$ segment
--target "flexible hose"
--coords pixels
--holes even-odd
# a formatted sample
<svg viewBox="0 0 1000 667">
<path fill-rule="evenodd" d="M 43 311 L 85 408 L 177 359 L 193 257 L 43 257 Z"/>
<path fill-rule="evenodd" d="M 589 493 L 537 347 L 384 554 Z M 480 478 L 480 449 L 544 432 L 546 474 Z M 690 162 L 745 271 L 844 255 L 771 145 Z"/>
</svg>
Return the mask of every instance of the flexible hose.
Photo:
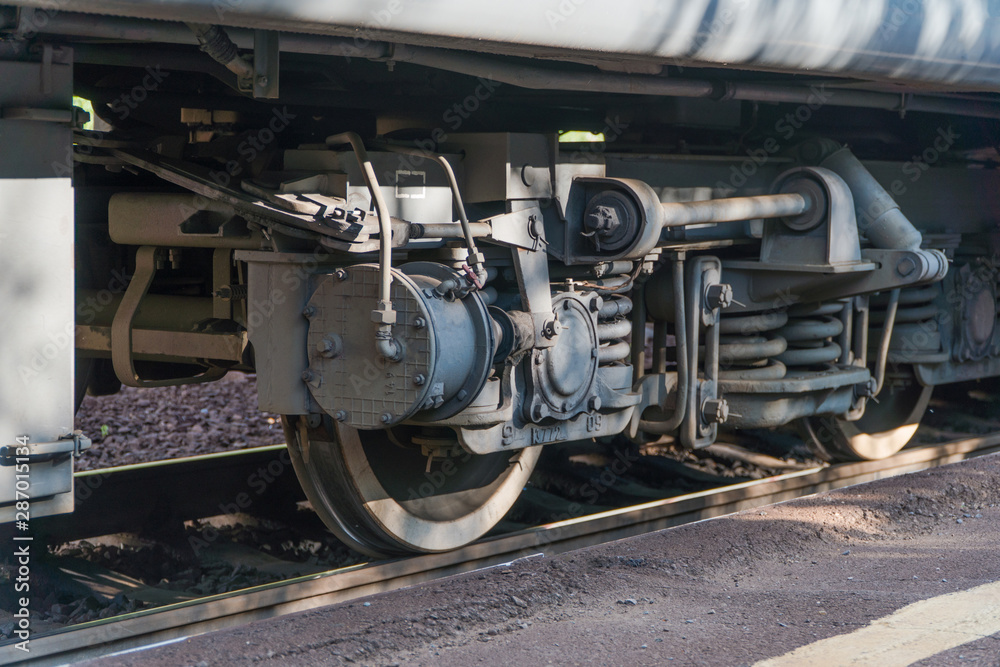
<svg viewBox="0 0 1000 667">
<path fill-rule="evenodd" d="M 392 307 L 390 292 L 392 278 L 391 271 L 391 222 L 388 208 L 380 189 L 374 170 L 361 138 L 355 132 L 345 132 L 328 137 L 325 142 L 328 149 L 339 145 L 350 144 L 358 161 L 366 184 L 375 203 L 380 233 L 379 253 L 380 279 L 378 307 L 375 312 L 390 322 L 381 321 L 376 334 L 376 346 L 380 355 L 391 360 L 398 360 L 400 353 L 399 347 L 391 337 L 391 325 L 395 314 Z"/>
</svg>

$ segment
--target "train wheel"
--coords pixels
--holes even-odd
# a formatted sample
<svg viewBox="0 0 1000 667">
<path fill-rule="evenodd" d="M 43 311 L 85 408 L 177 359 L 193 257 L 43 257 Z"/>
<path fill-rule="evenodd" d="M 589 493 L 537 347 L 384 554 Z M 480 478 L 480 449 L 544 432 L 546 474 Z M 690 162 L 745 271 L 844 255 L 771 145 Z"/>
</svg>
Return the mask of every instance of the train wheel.
<svg viewBox="0 0 1000 667">
<path fill-rule="evenodd" d="M 435 458 L 429 468 L 419 448 L 396 445 L 388 431 L 358 431 L 326 417 L 318 427 L 309 427 L 303 417 L 287 416 L 282 418 L 292 464 L 311 504 L 323 521 L 341 540 L 358 551 L 374 556 L 416 552 L 437 552 L 456 548 L 478 539 L 500 521 L 516 500 L 538 459 L 540 447 L 515 452 L 481 456 L 461 452 L 453 457 Z"/>
<path fill-rule="evenodd" d="M 931 397 L 933 386 L 922 386 L 914 380 L 905 386 L 891 391 L 883 391 L 876 402 L 869 399 L 864 415 L 858 420 L 851 422 L 832 416 L 812 417 L 801 420 L 800 425 L 807 441 L 818 456 L 832 462 L 860 461 L 881 459 L 893 455 L 904 447 L 916 432 Z"/>
</svg>

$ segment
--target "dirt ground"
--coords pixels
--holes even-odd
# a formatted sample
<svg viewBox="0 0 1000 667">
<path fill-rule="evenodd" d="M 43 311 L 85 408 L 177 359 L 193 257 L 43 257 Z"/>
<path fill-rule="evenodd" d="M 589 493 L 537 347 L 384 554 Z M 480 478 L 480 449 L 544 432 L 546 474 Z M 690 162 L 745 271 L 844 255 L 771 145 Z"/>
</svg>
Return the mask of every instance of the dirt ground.
<svg viewBox="0 0 1000 667">
<path fill-rule="evenodd" d="M 150 650 L 94 661 L 90 665 L 188 665 L 200 667 L 235 665 L 328 665 L 335 664 L 460 666 L 473 664 L 662 665 L 748 665 L 820 639 L 852 631 L 913 602 L 997 580 L 1000 575 L 1000 456 L 993 456 L 806 498 L 553 557 L 537 557 L 420 586 L 207 635 Z M 1000 665 L 1000 634 L 973 641 L 923 661 L 921 665 Z"/>
</svg>

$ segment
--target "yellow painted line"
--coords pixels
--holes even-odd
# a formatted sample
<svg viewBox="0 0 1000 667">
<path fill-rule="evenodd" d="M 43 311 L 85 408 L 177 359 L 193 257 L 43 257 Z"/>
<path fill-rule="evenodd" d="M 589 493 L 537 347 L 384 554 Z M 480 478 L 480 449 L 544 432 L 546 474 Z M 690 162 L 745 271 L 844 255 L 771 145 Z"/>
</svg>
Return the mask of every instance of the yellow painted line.
<svg viewBox="0 0 1000 667">
<path fill-rule="evenodd" d="M 972 641 L 1000 632 L 1000 581 L 913 603 L 856 631 L 824 639 L 801 647 L 784 655 L 758 662 L 753 667 L 780 667 L 870 665 L 881 667 L 903 667 Z"/>
</svg>

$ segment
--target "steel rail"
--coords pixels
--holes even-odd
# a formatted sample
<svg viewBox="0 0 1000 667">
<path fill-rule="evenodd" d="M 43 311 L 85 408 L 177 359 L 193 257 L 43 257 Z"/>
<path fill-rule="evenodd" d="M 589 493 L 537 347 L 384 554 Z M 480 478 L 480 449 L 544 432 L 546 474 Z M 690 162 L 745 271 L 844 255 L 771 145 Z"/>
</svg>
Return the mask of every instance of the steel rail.
<svg viewBox="0 0 1000 667">
<path fill-rule="evenodd" d="M 1000 433 L 908 449 L 889 459 L 814 468 L 571 519 L 480 541 L 454 551 L 368 563 L 266 585 L 81 624 L 31 638 L 30 654 L 15 649 L 14 639 L 0 645 L 0 665 L 56 665 L 169 642 L 262 619 L 308 610 L 468 571 L 504 564 L 521 558 L 555 554 L 764 505 L 899 474 L 916 471 L 1000 451 Z"/>
</svg>

